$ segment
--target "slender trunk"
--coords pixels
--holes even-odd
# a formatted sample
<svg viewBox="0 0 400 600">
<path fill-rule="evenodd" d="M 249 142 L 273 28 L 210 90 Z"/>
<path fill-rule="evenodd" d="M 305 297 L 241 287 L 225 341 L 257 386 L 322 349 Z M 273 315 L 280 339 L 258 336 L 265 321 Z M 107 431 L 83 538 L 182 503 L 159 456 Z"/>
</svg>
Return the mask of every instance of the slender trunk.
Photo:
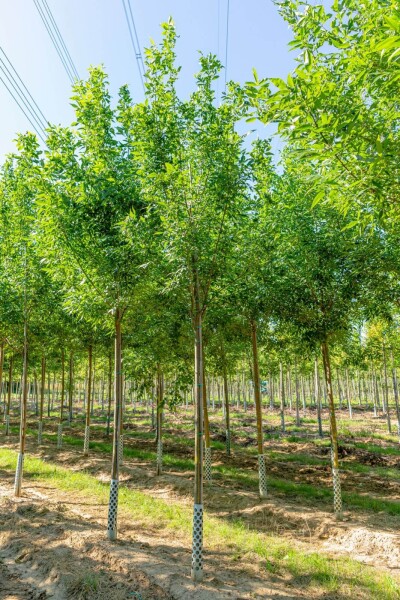
<svg viewBox="0 0 400 600">
<path fill-rule="evenodd" d="M 73 353 L 71 352 L 69 363 L 69 370 L 68 393 L 68 416 L 69 424 L 71 424 L 73 416 L 73 361 Z"/>
<path fill-rule="evenodd" d="M 115 391 L 114 396 L 114 418 L 113 447 L 110 490 L 107 535 L 110 540 L 116 540 L 117 536 L 117 521 L 119 481 L 120 449 L 119 439 L 120 435 L 121 408 L 122 402 L 122 348 L 121 325 L 121 310 L 117 307 L 115 317 L 115 362 L 114 367 L 115 371 L 114 380 Z"/>
<path fill-rule="evenodd" d="M 299 379 L 298 374 L 297 363 L 296 361 L 294 366 L 295 370 L 295 382 L 296 404 L 296 425 L 298 428 L 301 424 L 300 417 L 300 396 Z"/>
<path fill-rule="evenodd" d="M 194 292 L 193 296 L 194 302 L 194 317 L 193 321 L 195 336 L 195 388 L 196 392 L 195 397 L 195 471 L 194 494 L 193 528 L 192 549 L 192 561 L 191 576 L 194 581 L 201 581 L 203 577 L 203 476 L 203 400 L 202 385 L 203 381 L 202 320 L 202 315 L 200 305 L 200 291 L 197 271 L 195 269 Z"/>
<path fill-rule="evenodd" d="M 392 372 L 393 388 L 394 399 L 396 411 L 398 435 L 400 439 L 400 412 L 399 399 L 398 388 L 397 373 L 394 361 L 393 355 L 393 351 L 391 351 Z"/>
<path fill-rule="evenodd" d="M 284 411 L 285 403 L 285 388 L 284 384 L 283 365 L 281 361 L 280 363 L 280 410 L 281 424 L 282 432 L 285 433 L 285 415 Z"/>
<path fill-rule="evenodd" d="M 22 396 L 20 416 L 20 434 L 19 451 L 15 479 L 15 485 L 14 490 L 15 496 L 19 497 L 21 494 L 22 478 L 24 458 L 25 451 L 26 435 L 27 413 L 27 405 L 28 387 L 27 383 L 28 367 L 28 331 L 27 320 L 25 316 L 24 327 L 24 338 L 23 361 L 22 388 Z"/>
<path fill-rule="evenodd" d="M 340 479 L 338 445 L 338 439 L 334 400 L 332 382 L 331 369 L 328 345 L 326 341 L 321 344 L 322 353 L 329 408 L 330 420 L 331 446 L 332 469 L 333 481 L 334 503 L 334 510 L 336 518 L 341 519 L 342 517 L 342 503 Z"/>
<path fill-rule="evenodd" d="M 267 497 L 267 491 L 266 468 L 263 443 L 262 415 L 260 381 L 257 339 L 257 329 L 256 322 L 253 320 L 251 324 L 252 350 L 253 354 L 253 370 L 254 392 L 254 398 L 256 410 L 257 430 L 258 470 L 259 468 L 259 491 L 261 499 Z"/>
<path fill-rule="evenodd" d="M 89 453 L 90 424 L 91 410 L 91 399 L 92 377 L 92 356 L 93 352 L 92 345 L 89 345 L 88 350 L 88 372 L 87 389 L 86 412 L 86 418 L 84 440 L 84 455 L 88 455 Z"/>
<path fill-rule="evenodd" d="M 305 384 L 305 380 L 304 376 L 301 376 L 301 383 L 302 397 L 303 411 L 304 417 L 306 414 L 306 395 Z"/>
<path fill-rule="evenodd" d="M 65 384 L 65 354 L 64 349 L 62 349 L 61 358 L 61 399 L 60 412 L 58 429 L 57 442 L 57 447 L 59 450 L 62 446 L 62 430 L 63 424 L 64 406 Z"/>
<path fill-rule="evenodd" d="M 391 423 L 389 406 L 388 387 L 387 366 L 386 353 L 386 349 L 383 343 L 383 355 L 384 377 L 384 391 L 383 389 L 384 405 L 385 403 L 384 409 L 386 412 L 387 424 L 388 428 L 388 432 L 391 433 Z"/>
<path fill-rule="evenodd" d="M 6 416 L 5 420 L 6 424 L 6 429 L 4 434 L 9 435 L 10 431 L 10 413 L 12 389 L 13 381 L 12 383 L 13 373 L 13 355 L 11 355 L 9 361 L 9 371 L 8 375 L 9 381 L 7 397 Z"/>
<path fill-rule="evenodd" d="M 289 365 L 287 375 L 287 388 L 288 392 L 289 408 L 290 412 L 292 412 L 293 408 L 292 397 L 292 393 L 291 374 L 291 370 Z"/>
<path fill-rule="evenodd" d="M 230 423 L 230 415 L 229 396 L 229 392 L 227 376 L 225 357 L 225 354 L 223 350 L 223 376 L 224 398 L 224 408 L 226 428 L 226 452 L 228 456 L 231 454 L 231 444 Z"/>
<path fill-rule="evenodd" d="M 323 436 L 322 422 L 321 411 L 321 399 L 319 379 L 318 364 L 318 360 L 319 359 L 315 358 L 315 365 L 314 363 L 315 369 L 315 398 L 317 409 L 318 432 L 320 438 L 324 437 Z"/>
<path fill-rule="evenodd" d="M 41 371 L 40 394 L 39 414 L 38 435 L 38 445 L 42 444 L 43 420 L 44 401 L 45 383 L 45 358 L 42 354 L 41 361 Z"/>
<path fill-rule="evenodd" d="M 157 460 L 156 475 L 158 476 L 162 474 L 163 447 L 162 438 L 162 418 L 163 414 L 164 402 L 163 394 L 164 388 L 163 375 L 161 370 L 160 365 L 158 365 L 157 372 L 157 419 L 156 426 Z"/>
<path fill-rule="evenodd" d="M 351 419 L 353 418 L 351 400 L 350 386 L 349 379 L 349 372 L 347 368 L 346 371 L 346 392 L 348 404 L 349 418 Z"/>
<path fill-rule="evenodd" d="M 109 358 L 108 380 L 108 399 L 107 420 L 107 427 L 106 434 L 108 438 L 110 431 L 111 408 L 112 398 L 112 354 L 110 351 Z"/>
<path fill-rule="evenodd" d="M 204 444 L 205 442 L 204 455 L 205 462 L 204 469 L 204 481 L 207 483 L 211 483 L 212 477 L 212 463 L 211 452 L 210 435 L 209 420 L 207 400 L 207 390 L 205 372 L 204 347 L 203 345 L 202 349 L 203 353 L 202 384 L 203 382 L 202 391 L 203 408 L 204 422 Z"/>
</svg>

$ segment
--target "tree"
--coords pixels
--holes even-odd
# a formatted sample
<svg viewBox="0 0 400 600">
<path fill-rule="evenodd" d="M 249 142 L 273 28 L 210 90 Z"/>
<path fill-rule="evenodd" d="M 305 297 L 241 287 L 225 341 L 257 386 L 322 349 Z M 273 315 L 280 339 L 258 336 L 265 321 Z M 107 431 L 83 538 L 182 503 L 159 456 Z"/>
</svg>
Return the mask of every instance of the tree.
<svg viewBox="0 0 400 600">
<path fill-rule="evenodd" d="M 172 22 L 163 25 L 164 38 L 160 49 L 154 45 L 147 51 L 146 102 L 135 108 L 135 121 L 132 131 L 142 194 L 148 204 L 152 206 L 159 221 L 159 238 L 166 267 L 164 279 L 166 288 L 182 287 L 186 294 L 186 306 L 192 322 L 195 351 L 195 380 L 196 402 L 195 437 L 195 475 L 192 568 L 192 578 L 197 581 L 202 579 L 203 507 L 203 399 L 202 323 L 218 276 L 224 269 L 225 258 L 232 248 L 236 224 L 241 214 L 247 179 L 247 170 L 242 137 L 236 132 L 235 127 L 242 114 L 238 107 L 234 90 L 227 92 L 220 106 L 216 106 L 213 84 L 218 77 L 221 66 L 215 56 L 200 56 L 200 71 L 196 77 L 197 89 L 186 102 L 179 99 L 176 90 L 179 69 L 175 65 L 174 50 L 176 35 Z"/>
<path fill-rule="evenodd" d="M 64 296 L 64 307 L 80 318 L 90 322 L 93 328 L 106 325 L 115 335 L 115 398 L 113 450 L 108 525 L 108 538 L 116 539 L 119 477 L 119 457 L 121 453 L 122 393 L 122 359 L 121 342 L 123 317 L 131 301 L 137 281 L 143 276 L 144 269 L 138 269 L 144 262 L 144 243 L 133 243 L 134 236 L 131 228 L 129 245 L 122 224 L 127 217 L 132 224 L 142 224 L 134 230 L 136 242 L 145 230 L 145 208 L 138 194 L 135 161 L 130 150 L 130 137 L 126 126 L 125 115 L 132 103 L 126 86 L 120 90 L 117 109 L 112 108 L 106 75 L 100 67 L 90 70 L 89 80 L 75 83 L 72 103 L 76 113 L 76 122 L 73 128 L 51 128 L 47 142 L 49 150 L 38 180 L 41 213 L 42 249 L 47 269 L 57 282 Z"/>
</svg>

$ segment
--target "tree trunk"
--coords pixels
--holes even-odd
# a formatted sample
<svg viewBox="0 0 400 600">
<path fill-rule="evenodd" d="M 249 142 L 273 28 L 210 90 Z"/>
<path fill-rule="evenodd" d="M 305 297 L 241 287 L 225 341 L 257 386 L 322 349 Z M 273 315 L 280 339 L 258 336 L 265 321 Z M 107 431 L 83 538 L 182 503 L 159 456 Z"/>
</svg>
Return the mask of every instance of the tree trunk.
<svg viewBox="0 0 400 600">
<path fill-rule="evenodd" d="M 384 388 L 383 392 L 384 404 L 385 404 L 384 409 L 386 412 L 388 431 L 391 435 L 391 425 L 389 405 L 388 388 L 387 368 L 386 351 L 385 345 L 383 343 L 383 355 L 384 377 L 384 384 L 383 388 Z"/>
<path fill-rule="evenodd" d="M 108 438 L 110 431 L 111 408 L 112 398 L 112 355 L 110 351 L 109 358 L 108 383 L 108 399 L 107 420 L 107 427 L 106 434 Z"/>
<path fill-rule="evenodd" d="M 336 419 L 334 401 L 332 382 L 331 369 L 328 345 L 326 341 L 321 344 L 322 353 L 329 408 L 330 420 L 331 446 L 332 471 L 333 479 L 334 505 L 334 511 L 337 519 L 342 519 L 342 503 L 340 477 L 339 467 L 338 440 Z"/>
<path fill-rule="evenodd" d="M 318 432 L 320 438 L 324 437 L 323 436 L 322 422 L 321 411 L 321 401 L 320 386 L 318 368 L 318 360 L 319 359 L 315 358 L 315 386 L 314 384 L 315 392 L 315 398 L 317 409 Z"/>
<path fill-rule="evenodd" d="M 296 361 L 294 366 L 295 370 L 295 382 L 296 404 L 296 425 L 298 428 L 301 424 L 300 417 L 300 394 L 299 379 L 298 374 L 297 363 Z"/>
<path fill-rule="evenodd" d="M 91 412 L 91 399 L 92 377 L 92 345 L 89 345 L 88 350 L 88 373 L 87 390 L 86 413 L 86 418 L 84 440 L 84 455 L 88 455 L 89 453 L 90 424 Z"/>
<path fill-rule="evenodd" d="M 252 351 L 253 355 L 253 370 L 254 392 L 254 398 L 256 410 L 257 432 L 258 467 L 259 473 L 259 493 L 261 498 L 265 498 L 267 495 L 267 487 L 266 468 L 263 444 L 262 413 L 260 383 L 257 338 L 257 328 L 256 323 L 253 319 L 251 323 Z"/>
<path fill-rule="evenodd" d="M 280 363 L 280 410 L 281 424 L 282 432 L 285 433 L 285 415 L 284 411 L 285 403 L 285 388 L 284 384 L 283 365 L 281 361 Z"/>
<path fill-rule="evenodd" d="M 113 540 L 117 540 L 117 518 L 118 504 L 120 449 L 119 439 L 120 435 L 120 428 L 122 401 L 122 348 L 121 325 L 121 310 L 117 307 L 115 315 L 115 362 L 114 367 L 115 371 L 114 380 L 115 391 L 114 396 L 114 417 L 113 448 L 111 476 L 107 531 L 108 539 Z"/>
<path fill-rule="evenodd" d="M 393 355 L 393 351 L 391 351 L 392 372 L 393 388 L 394 399 L 396 411 L 398 435 L 400 439 L 400 412 L 399 397 L 398 388 L 397 373 L 394 361 Z"/>
<path fill-rule="evenodd" d="M 62 349 L 61 358 L 61 398 L 60 413 L 58 429 L 57 442 L 57 448 L 60 449 L 62 448 L 62 434 L 63 420 L 64 406 L 65 384 L 65 354 L 64 349 Z"/>
<path fill-rule="evenodd" d="M 5 420 L 6 427 L 5 434 L 7 437 L 10 433 L 10 412 L 12 392 L 12 388 L 13 382 L 12 383 L 13 373 L 13 355 L 11 355 L 9 361 L 9 375 L 8 373 L 9 383 L 7 397 L 6 415 Z"/>
<path fill-rule="evenodd" d="M 164 388 L 163 375 L 159 365 L 158 364 L 157 373 L 157 415 L 156 428 L 157 458 L 156 475 L 158 476 L 162 474 L 163 451 L 162 434 L 162 421 L 164 400 L 163 396 Z"/>
<path fill-rule="evenodd" d="M 42 354 L 41 361 L 41 371 L 40 394 L 39 414 L 38 435 L 38 445 L 42 445 L 43 422 L 44 397 L 45 387 L 45 358 Z"/>
<path fill-rule="evenodd" d="M 194 298 L 194 317 L 193 321 L 195 337 L 195 449 L 195 471 L 194 494 L 193 529 L 192 548 L 192 563 L 191 574 L 192 580 L 197 582 L 202 580 L 203 576 L 203 475 L 203 400 L 202 385 L 203 381 L 202 322 L 202 315 L 200 305 L 200 293 L 197 270 L 195 274 L 193 300 Z"/>
<path fill-rule="evenodd" d="M 204 469 L 204 479 L 205 483 L 211 483 L 212 477 L 212 465 L 211 448 L 210 437 L 209 420 L 207 400 L 207 390 L 205 372 L 204 349 L 203 345 L 203 355 L 202 372 L 203 370 L 202 379 L 202 384 L 203 382 L 202 391 L 203 406 L 204 424 L 204 444 L 205 442 L 204 455 L 205 462 Z"/>
<path fill-rule="evenodd" d="M 72 351 L 70 355 L 69 366 L 69 370 L 68 393 L 68 419 L 70 425 L 72 423 L 73 413 L 73 393 L 74 389 L 73 382 L 73 355 Z"/>
<path fill-rule="evenodd" d="M 223 376 L 224 398 L 224 408 L 226 428 L 226 452 L 228 456 L 231 454 L 231 445 L 230 422 L 230 415 L 229 396 L 229 392 L 227 376 L 225 357 L 224 350 L 222 354 L 223 358 Z"/>
<path fill-rule="evenodd" d="M 351 420 L 353 417 L 351 401 L 350 385 L 349 380 L 349 373 L 347 368 L 346 370 L 346 392 L 348 405 L 349 417 Z"/>
<path fill-rule="evenodd" d="M 15 479 L 15 485 L 14 490 L 15 496 L 19 497 L 21 494 L 22 479 L 24 458 L 25 451 L 26 435 L 27 411 L 27 404 L 28 388 L 27 384 L 28 364 L 28 335 L 27 320 L 25 316 L 24 327 L 24 337 L 23 360 L 22 389 L 22 393 L 20 417 L 20 436 L 19 451 Z"/>
</svg>

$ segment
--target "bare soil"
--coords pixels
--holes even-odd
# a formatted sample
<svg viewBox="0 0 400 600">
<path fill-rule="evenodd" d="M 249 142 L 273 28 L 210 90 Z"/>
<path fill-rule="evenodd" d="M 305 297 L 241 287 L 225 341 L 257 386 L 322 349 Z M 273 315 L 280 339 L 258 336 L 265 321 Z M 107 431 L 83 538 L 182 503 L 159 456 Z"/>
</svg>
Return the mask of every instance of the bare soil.
<svg viewBox="0 0 400 600">
<path fill-rule="evenodd" d="M 110 543 L 105 538 L 107 507 L 60 491 L 48 484 L 39 483 L 25 478 L 22 499 L 14 500 L 11 474 L 1 473 L 0 502 L 0 600 L 26 599 L 40 600 L 46 598 L 88 600 L 153 599 L 204 600 L 247 599 L 344 598 L 308 588 L 306 592 L 296 588 L 290 577 L 269 573 L 258 556 L 233 557 L 229 548 L 208 549 L 205 539 L 205 581 L 196 587 L 190 580 L 190 539 L 174 532 L 132 523 L 128 515 L 120 514 L 118 543 Z M 287 496 L 272 488 L 268 500 L 260 501 L 256 488 L 244 482 L 218 477 L 205 490 L 205 505 L 208 513 L 223 520 L 240 519 L 251 529 L 279 536 L 304 552 L 319 551 L 329 556 L 349 556 L 380 571 L 386 570 L 396 577 L 400 575 L 400 551 L 399 518 L 385 513 L 375 513 L 358 510 L 346 512 L 343 522 L 336 522 L 326 501 Z M 153 497 L 188 506 L 192 504 L 193 479 L 191 471 L 184 472 L 167 468 L 161 477 L 155 477 L 154 465 L 146 461 L 126 458 L 120 474 L 124 485 L 140 490 Z M 268 441 L 268 449 L 282 453 L 282 459 L 268 459 L 268 471 L 272 476 L 294 482 L 327 487 L 331 485 L 331 474 L 328 465 L 306 465 L 285 461 L 285 456 L 296 452 L 318 458 L 326 456 L 328 450 L 300 437 L 297 443 L 280 439 Z M 48 442 L 39 451 L 34 442 L 28 442 L 28 452 L 45 460 L 58 463 L 72 470 L 86 470 L 103 481 L 109 482 L 110 456 L 97 451 L 84 458 L 79 448 L 66 447 L 60 451 Z M 395 501 L 400 498 L 400 482 L 376 473 L 360 473 L 343 470 L 343 489 Z M 256 457 L 246 450 L 254 443 L 254 423 L 250 415 L 241 429 L 235 452 L 228 458 L 223 451 L 213 451 L 213 463 L 257 472 Z M 399 456 L 385 455 L 342 446 L 341 451 L 342 462 L 352 461 L 369 466 L 399 468 Z M 166 440 L 164 451 L 180 458 L 193 458 L 191 446 Z M 126 436 L 125 444 L 136 449 L 155 451 L 154 440 Z M 177 437 L 192 437 L 174 426 L 174 416 L 169 417 L 169 424 L 165 431 Z M 213 425 L 213 439 L 223 438 L 223 428 Z M 128 432 L 143 431 L 143 427 L 130 422 Z M 105 441 L 105 435 L 94 431 L 90 438 Z M 15 448 L 16 438 L 11 437 L 6 443 Z M 75 428 L 69 432 L 75 436 L 83 434 Z M 46 431 L 55 431 L 55 427 L 47 424 Z M 373 443 L 382 446 L 386 444 L 373 439 Z"/>
</svg>

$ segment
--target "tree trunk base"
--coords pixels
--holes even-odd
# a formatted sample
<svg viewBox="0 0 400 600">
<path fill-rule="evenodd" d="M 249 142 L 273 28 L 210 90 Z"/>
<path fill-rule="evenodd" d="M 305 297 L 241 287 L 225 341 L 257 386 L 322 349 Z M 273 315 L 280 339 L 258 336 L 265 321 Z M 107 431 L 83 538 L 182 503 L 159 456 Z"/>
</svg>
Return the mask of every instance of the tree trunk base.
<svg viewBox="0 0 400 600">
<path fill-rule="evenodd" d="M 228 456 L 231 454 L 231 440 L 230 431 L 228 430 L 226 430 L 226 452 Z"/>
<path fill-rule="evenodd" d="M 157 465 L 156 472 L 157 476 L 161 475 L 162 474 L 163 456 L 163 445 L 162 440 L 158 440 L 157 445 Z"/>
<path fill-rule="evenodd" d="M 261 454 L 258 457 L 259 482 L 259 490 L 260 498 L 266 498 L 267 496 L 267 482 L 266 471 L 265 456 Z"/>
<path fill-rule="evenodd" d="M 211 447 L 205 447 L 205 462 L 204 479 L 205 483 L 211 483 L 212 479 L 212 464 L 211 451 Z"/>
<path fill-rule="evenodd" d="M 333 467 L 332 470 L 333 483 L 334 501 L 334 508 L 335 518 L 339 520 L 343 519 L 343 514 L 341 490 L 340 475 L 339 469 Z"/>
<path fill-rule="evenodd" d="M 124 445 L 123 434 L 121 434 L 119 435 L 118 444 L 118 459 L 119 465 L 122 465 L 123 464 L 124 454 Z"/>
<path fill-rule="evenodd" d="M 20 497 L 21 493 L 22 481 L 23 468 L 24 460 L 24 455 L 23 453 L 19 453 L 18 455 L 16 471 L 15 479 L 14 494 L 16 497 Z"/>
<path fill-rule="evenodd" d="M 90 430 L 90 426 L 85 426 L 84 443 L 84 455 L 88 455 L 89 453 L 89 448 Z"/>
<path fill-rule="evenodd" d="M 107 532 L 107 536 L 109 540 L 114 541 L 117 539 L 117 521 L 118 503 L 118 499 L 119 481 L 115 479 L 111 479 L 110 490 L 109 502 L 108 519 Z"/>
<path fill-rule="evenodd" d="M 38 424 L 38 444 L 39 446 L 42 445 L 42 438 L 43 426 L 43 422 L 40 420 Z"/>
<path fill-rule="evenodd" d="M 192 554 L 192 560 L 191 577 L 193 581 L 198 582 L 202 581 L 203 577 L 203 560 L 202 556 L 203 548 L 203 504 L 194 504 L 193 523 L 193 531 Z"/>
</svg>

